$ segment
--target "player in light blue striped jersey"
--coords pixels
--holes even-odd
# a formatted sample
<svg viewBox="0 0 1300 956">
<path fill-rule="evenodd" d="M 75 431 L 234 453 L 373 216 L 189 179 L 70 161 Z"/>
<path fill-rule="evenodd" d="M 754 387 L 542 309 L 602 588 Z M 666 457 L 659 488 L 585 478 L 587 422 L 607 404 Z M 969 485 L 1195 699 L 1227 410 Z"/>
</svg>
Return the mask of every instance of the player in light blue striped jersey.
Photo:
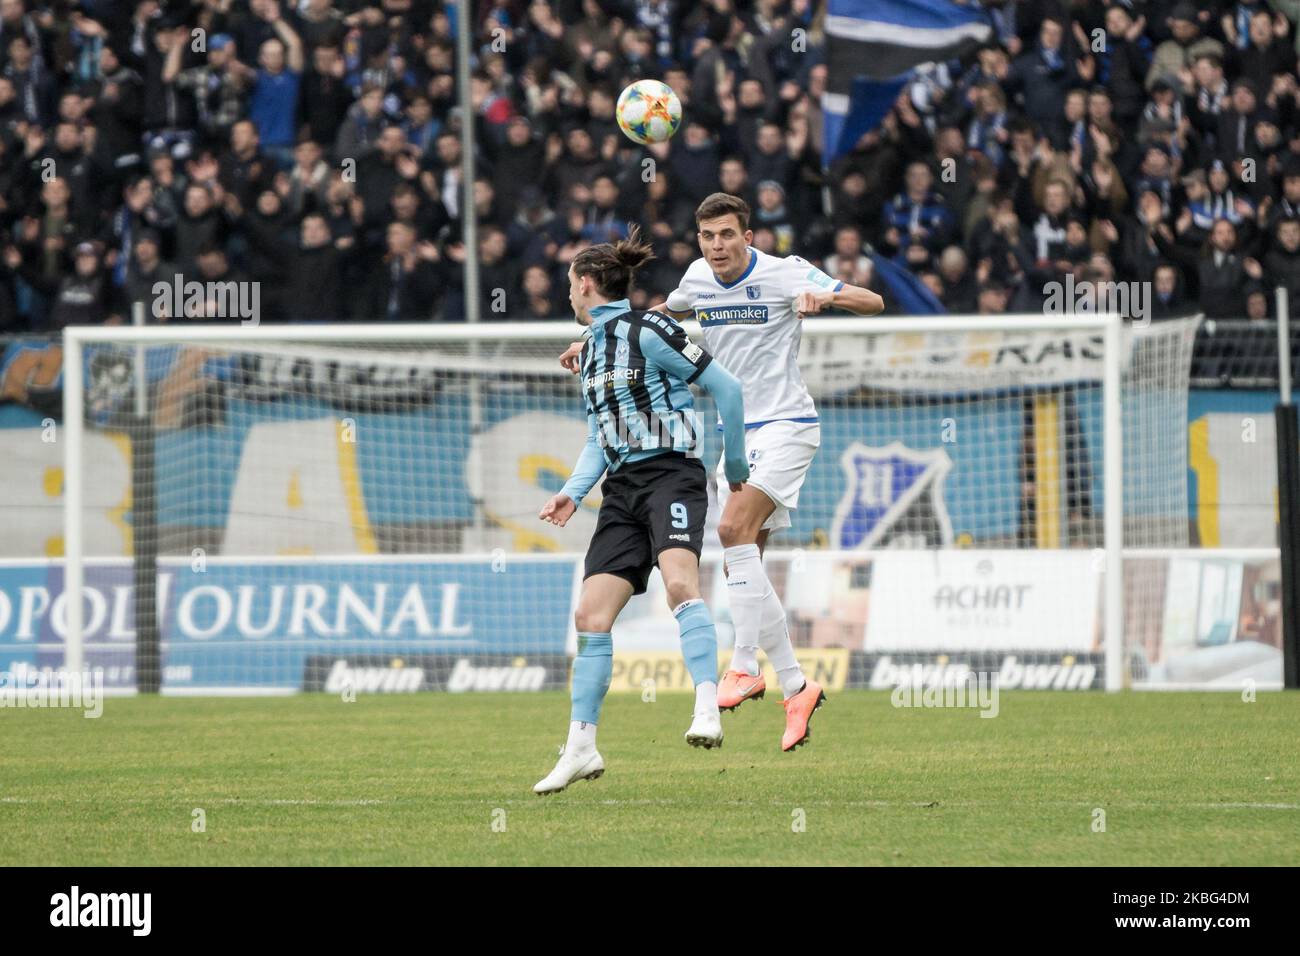
<svg viewBox="0 0 1300 956">
<path fill-rule="evenodd" d="M 730 490 L 740 491 L 750 471 L 744 456 L 744 408 L 740 383 L 665 314 L 631 310 L 627 295 L 638 267 L 652 256 L 634 234 L 626 241 L 589 247 L 575 257 L 569 271 L 570 300 L 579 323 L 591 328 L 580 354 L 580 383 L 588 416 L 588 437 L 569 481 L 540 509 L 539 518 L 563 527 L 596 482 L 607 471 L 596 528 L 587 551 L 582 588 L 575 617 L 579 645 L 573 668 L 571 722 L 568 740 L 554 769 L 533 788 L 539 794 L 558 792 L 577 780 L 598 778 L 604 771 L 604 760 L 596 748 L 596 727 L 612 673 L 612 625 L 630 598 L 645 591 L 650 571 L 658 565 L 680 632 L 683 655 L 695 686 L 694 718 L 684 737 L 693 746 L 718 747 L 724 738 L 717 703 L 717 641 L 712 618 L 699 593 L 699 561 L 708 502 L 706 471 L 701 461 L 701 428 L 689 386 L 694 383 L 709 391 L 715 400 L 729 448 L 723 467 Z"/>
</svg>

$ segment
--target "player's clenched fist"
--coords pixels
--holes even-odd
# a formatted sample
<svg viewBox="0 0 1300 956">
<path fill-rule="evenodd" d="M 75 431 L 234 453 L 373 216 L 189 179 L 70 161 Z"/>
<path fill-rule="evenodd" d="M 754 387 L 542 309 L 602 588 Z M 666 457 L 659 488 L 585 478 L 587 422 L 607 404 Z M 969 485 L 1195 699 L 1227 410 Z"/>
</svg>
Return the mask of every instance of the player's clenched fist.
<svg viewBox="0 0 1300 956">
<path fill-rule="evenodd" d="M 560 357 L 559 361 L 562 366 L 569 371 L 576 374 L 580 371 L 580 358 L 583 345 L 582 341 L 576 341 L 571 344 Z"/>
<path fill-rule="evenodd" d="M 576 511 L 576 505 L 568 495 L 557 493 L 548 500 L 539 513 L 539 518 L 562 528 Z"/>
<path fill-rule="evenodd" d="M 795 311 L 802 317 L 806 315 L 815 315 L 832 306 L 835 294 L 832 290 L 821 290 L 817 291 L 806 291 L 801 293 L 796 297 L 795 306 Z"/>
</svg>

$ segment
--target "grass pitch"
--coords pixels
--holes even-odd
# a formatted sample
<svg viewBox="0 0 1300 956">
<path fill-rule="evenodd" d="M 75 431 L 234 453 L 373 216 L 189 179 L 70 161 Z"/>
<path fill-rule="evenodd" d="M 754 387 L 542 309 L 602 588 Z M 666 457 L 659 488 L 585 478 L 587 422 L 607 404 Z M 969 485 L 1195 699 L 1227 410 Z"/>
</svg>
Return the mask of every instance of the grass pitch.
<svg viewBox="0 0 1300 956">
<path fill-rule="evenodd" d="M 0 857 L 12 865 L 588 864 L 709 865 L 784 864 L 1296 865 L 1300 855 L 1300 694 L 1262 694 L 1250 704 L 1235 694 L 1004 692 L 996 719 L 981 718 L 976 710 L 894 709 L 885 693 L 841 692 L 816 714 L 812 743 L 790 755 L 778 751 L 783 713 L 771 697 L 724 716 L 725 747 L 695 751 L 683 742 L 691 698 L 664 694 L 654 704 L 617 694 L 606 700 L 600 736 L 606 776 L 543 799 L 529 790 L 552 766 L 568 726 L 567 694 L 363 696 L 351 704 L 325 694 L 266 699 L 108 699 L 98 720 L 71 710 L 0 710 Z M 198 809 L 206 828 L 195 832 Z"/>
</svg>

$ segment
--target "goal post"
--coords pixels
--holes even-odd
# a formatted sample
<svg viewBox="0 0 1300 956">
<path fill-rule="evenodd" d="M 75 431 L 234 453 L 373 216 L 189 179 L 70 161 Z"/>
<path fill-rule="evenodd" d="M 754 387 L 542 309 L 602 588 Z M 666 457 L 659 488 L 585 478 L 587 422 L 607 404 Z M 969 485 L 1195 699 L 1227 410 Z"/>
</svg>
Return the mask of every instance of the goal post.
<svg viewBox="0 0 1300 956">
<path fill-rule="evenodd" d="M 165 693 L 273 693 L 338 687 L 477 689 L 566 686 L 572 611 L 599 490 L 562 533 L 535 520 L 539 505 L 562 484 L 586 433 L 579 387 L 557 356 L 582 331 L 571 322 L 214 326 L 70 327 L 64 331 L 64 591 L 87 597 L 63 602 L 66 668 L 126 658 L 131 612 L 116 606 L 130 585 L 130 497 L 115 493 L 108 456 L 130 454 L 120 413 L 136 404 L 130 357 L 142 349 L 155 446 L 158 607 Z M 1186 390 L 1194 319 L 1134 329 L 1113 315 L 805 319 L 800 365 L 821 415 L 821 445 L 790 528 L 776 534 L 765 558 L 781 587 L 797 648 L 849 670 L 961 658 L 983 668 L 1004 652 L 1018 655 L 1008 667 L 1052 667 L 1086 658 L 1094 676 L 1054 686 L 1125 687 L 1134 650 L 1125 643 L 1125 605 L 1145 599 L 1123 575 L 1124 547 L 1187 547 Z M 677 634 L 652 593 L 634 600 L 615 646 L 630 651 L 626 682 L 636 683 L 635 666 L 667 669 Z M 712 513 L 701 578 L 725 647 L 730 632 Z M 699 396 L 701 456 L 711 474 L 720 443 L 707 396 Z M 858 671 L 844 686 L 874 686 Z"/>
</svg>

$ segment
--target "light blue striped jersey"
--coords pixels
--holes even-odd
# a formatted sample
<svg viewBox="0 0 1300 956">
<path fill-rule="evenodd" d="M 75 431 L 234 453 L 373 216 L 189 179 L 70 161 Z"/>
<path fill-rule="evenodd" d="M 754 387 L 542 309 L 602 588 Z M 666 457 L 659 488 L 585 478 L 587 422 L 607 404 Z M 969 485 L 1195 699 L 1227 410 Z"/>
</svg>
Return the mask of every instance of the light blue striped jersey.
<svg viewBox="0 0 1300 956">
<path fill-rule="evenodd" d="M 586 403 L 589 424 L 604 453 L 608 469 L 612 472 L 626 461 L 636 461 L 672 450 L 698 456 L 701 452 L 698 419 L 689 387 L 712 362 L 711 354 L 689 340 L 681 326 L 666 314 L 631 310 L 627 299 L 593 308 L 589 337 L 582 350 L 580 379 Z"/>
</svg>

